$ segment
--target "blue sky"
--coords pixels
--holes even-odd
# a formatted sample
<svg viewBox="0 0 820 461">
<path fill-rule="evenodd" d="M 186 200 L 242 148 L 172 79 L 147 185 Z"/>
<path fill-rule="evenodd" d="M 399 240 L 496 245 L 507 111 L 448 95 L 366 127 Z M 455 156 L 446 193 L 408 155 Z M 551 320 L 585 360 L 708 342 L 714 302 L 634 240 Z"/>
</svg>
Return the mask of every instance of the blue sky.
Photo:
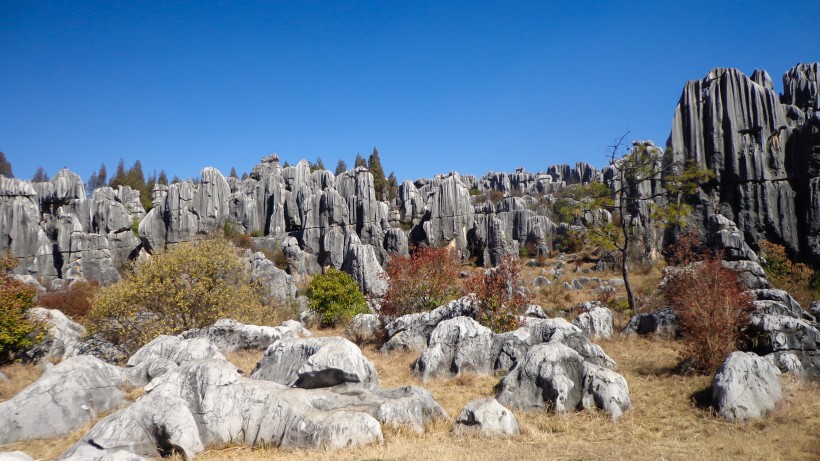
<svg viewBox="0 0 820 461">
<path fill-rule="evenodd" d="M 274 152 L 290 162 L 321 157 L 330 170 L 341 157 L 351 166 L 358 151 L 365 157 L 377 146 L 386 172 L 394 170 L 401 181 L 454 171 L 480 175 L 488 171 L 543 170 L 550 164 L 584 161 L 603 167 L 606 146 L 628 129 L 631 139 L 652 139 L 663 145 L 669 134 L 674 109 L 686 80 L 702 78 L 713 67 L 736 67 L 749 74 L 756 68 L 768 69 L 780 91 L 782 74 L 796 63 L 820 60 L 819 1 L 637 2 L 345 2 L 167 2 L 163 1 L 65 2 L 1 0 L 0 9 L 0 148 L 13 165 L 15 176 L 30 178 L 39 164 L 51 175 L 65 165 L 86 178 L 105 161 L 110 175 L 121 157 L 128 167 L 139 158 L 146 172 L 163 169 L 171 176 L 196 177 L 203 166 L 249 171 L 262 157 Z"/>
</svg>

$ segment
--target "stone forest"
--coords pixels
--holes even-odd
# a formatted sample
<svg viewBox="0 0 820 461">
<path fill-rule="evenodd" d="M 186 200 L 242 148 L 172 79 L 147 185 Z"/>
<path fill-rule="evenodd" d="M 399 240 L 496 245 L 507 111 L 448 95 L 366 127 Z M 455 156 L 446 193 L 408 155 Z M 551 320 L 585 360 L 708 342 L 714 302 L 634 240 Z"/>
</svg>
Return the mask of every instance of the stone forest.
<svg viewBox="0 0 820 461">
<path fill-rule="evenodd" d="M 0 331 L 0 459 L 139 460 L 164 457 L 190 459 L 818 459 L 820 444 L 820 63 L 798 64 L 783 74 L 783 94 L 777 94 L 768 72 L 718 68 L 684 85 L 665 146 L 623 135 L 613 143 L 608 164 L 600 168 L 584 163 L 545 166 L 543 171 L 490 172 L 480 177 L 450 173 L 392 184 L 372 162 L 335 173 L 306 161 L 284 166 L 276 154 L 264 157 L 243 179 L 204 165 L 199 178 L 154 184 L 149 199 L 127 185 L 88 187 L 79 175 L 65 168 L 45 182 L 0 176 L 0 251 L 3 255 Z"/>
</svg>

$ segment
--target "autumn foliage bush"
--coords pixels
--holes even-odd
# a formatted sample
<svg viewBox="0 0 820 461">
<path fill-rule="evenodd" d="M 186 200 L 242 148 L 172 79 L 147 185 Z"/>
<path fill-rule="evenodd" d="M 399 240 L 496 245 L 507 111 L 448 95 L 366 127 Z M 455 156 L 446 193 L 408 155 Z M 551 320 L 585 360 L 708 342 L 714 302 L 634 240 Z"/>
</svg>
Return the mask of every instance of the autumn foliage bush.
<svg viewBox="0 0 820 461">
<path fill-rule="evenodd" d="M 91 302 L 94 296 L 100 288 L 98 283 L 92 282 L 75 282 L 64 290 L 40 294 L 38 304 L 43 307 L 60 310 L 66 315 L 75 321 L 81 321 L 91 309 L 92 305 Z"/>
<path fill-rule="evenodd" d="M 532 299 L 532 295 L 525 289 L 521 288 L 520 271 L 520 261 L 513 256 L 508 255 L 502 259 L 501 264 L 495 268 L 477 273 L 468 279 L 466 283 L 466 291 L 475 294 L 478 305 L 476 320 L 498 333 L 515 330 L 519 325 L 517 316 L 522 313 Z"/>
<path fill-rule="evenodd" d="M 92 306 L 84 321 L 90 334 L 98 334 L 132 352 L 158 335 L 180 333 L 186 330 L 210 325 L 220 318 L 230 318 L 249 323 L 262 324 L 272 322 L 275 314 L 272 308 L 263 304 L 265 289 L 252 281 L 249 271 L 240 257 L 237 248 L 224 238 L 213 238 L 177 244 L 155 254 L 150 259 L 137 263 L 121 281 L 101 289 L 93 299 Z"/>
<path fill-rule="evenodd" d="M 32 345 L 36 340 L 38 325 L 26 318 L 25 312 L 33 306 L 33 300 L 37 293 L 36 289 L 9 276 L 10 271 L 16 266 L 16 260 L 5 255 L 0 262 L 0 365 L 12 360 L 15 352 Z"/>
<path fill-rule="evenodd" d="M 458 296 L 462 289 L 459 277 L 459 263 L 448 248 L 416 247 L 410 256 L 392 255 L 385 270 L 389 279 L 388 289 L 382 303 L 380 312 L 385 316 L 394 317 L 435 308 Z"/>
<path fill-rule="evenodd" d="M 803 306 L 808 306 L 814 299 L 820 299 L 820 271 L 814 271 L 807 265 L 803 263 L 796 263 L 792 261 L 783 246 L 765 240 L 760 242 L 760 254 L 765 260 L 763 267 L 768 277 L 774 286 L 786 291 Z"/>
<path fill-rule="evenodd" d="M 664 293 L 671 306 L 675 308 L 680 319 L 682 338 L 687 345 L 684 360 L 692 365 L 694 369 L 706 373 L 714 373 L 730 352 L 736 350 L 741 336 L 741 328 L 748 324 L 749 314 L 753 307 L 751 294 L 739 280 L 735 273 L 723 267 L 721 257 L 710 256 L 702 261 L 686 266 L 670 278 L 665 287 Z"/>
</svg>

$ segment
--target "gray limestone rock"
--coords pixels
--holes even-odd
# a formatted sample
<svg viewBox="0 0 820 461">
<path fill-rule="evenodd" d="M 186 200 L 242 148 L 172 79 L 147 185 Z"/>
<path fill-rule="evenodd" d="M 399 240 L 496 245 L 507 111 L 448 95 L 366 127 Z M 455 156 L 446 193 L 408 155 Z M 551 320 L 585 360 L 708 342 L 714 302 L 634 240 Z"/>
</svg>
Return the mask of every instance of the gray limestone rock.
<svg viewBox="0 0 820 461">
<path fill-rule="evenodd" d="M 15 451 L 13 452 L 0 452 L 0 461 L 35 461 L 32 457 L 25 453 L 21 451 Z"/>
<path fill-rule="evenodd" d="M 144 363 L 159 359 L 168 360 L 180 366 L 189 363 L 205 360 L 216 360 L 227 361 L 214 344 L 203 338 L 196 338 L 188 339 L 181 337 L 161 335 L 156 338 L 135 352 L 127 361 L 128 367 L 134 367 Z"/>
<path fill-rule="evenodd" d="M 43 340 L 23 353 L 23 358 L 27 361 L 36 362 L 53 359 L 62 359 L 73 356 L 76 345 L 85 334 L 85 328 L 67 317 L 60 310 L 35 307 L 26 311 L 26 317 L 36 322 L 41 322 L 46 331 Z"/>
<path fill-rule="evenodd" d="M 726 359 L 720 367 L 712 381 L 712 395 L 713 403 L 719 415 L 729 421 L 744 421 L 751 418 L 762 418 L 768 412 L 772 410 L 781 398 L 780 371 L 766 360 L 753 353 L 741 352 L 732 352 Z"/>
<path fill-rule="evenodd" d="M 279 300 L 294 298 L 297 290 L 292 278 L 287 272 L 275 266 L 273 262 L 266 258 L 265 254 L 261 252 L 257 252 L 252 254 L 247 258 L 252 277 L 266 287 L 270 296 Z"/>
<path fill-rule="evenodd" d="M 676 311 L 672 308 L 664 308 L 653 311 L 634 315 L 630 320 L 624 329 L 621 334 L 626 335 L 636 334 L 641 336 L 652 335 L 667 339 L 675 339 L 680 336 L 680 327 L 679 318 Z"/>
<path fill-rule="evenodd" d="M 387 290 L 388 284 L 386 273 L 379 263 L 373 246 L 364 244 L 350 244 L 342 269 L 349 274 L 357 282 L 363 294 L 378 298 L 383 297 Z"/>
<path fill-rule="evenodd" d="M 475 299 L 471 296 L 465 296 L 428 312 L 410 314 L 399 317 L 388 322 L 385 326 L 385 335 L 388 339 L 382 348 L 383 351 L 400 350 L 412 350 L 423 351 L 427 346 L 429 337 L 440 322 L 462 316 L 475 317 Z"/>
<path fill-rule="evenodd" d="M 494 336 L 492 330 L 481 325 L 471 318 L 462 316 L 440 322 L 433 331 L 430 337 L 427 349 L 421 355 L 411 366 L 413 373 L 421 377 L 423 381 L 433 378 L 451 377 L 466 372 L 471 372 L 481 374 L 490 374 L 493 370 L 496 358 L 493 354 Z"/>
<path fill-rule="evenodd" d="M 611 310 L 603 306 L 597 302 L 588 302 L 580 305 L 581 312 L 578 316 L 572 323 L 577 326 L 591 339 L 607 339 L 611 337 L 613 333 L 613 314 Z"/>
<path fill-rule="evenodd" d="M 319 338 L 284 338 L 272 344 L 267 350 L 251 376 L 252 379 L 271 381 L 291 387 L 310 389 L 332 387 L 340 384 L 351 383 L 367 388 L 374 388 L 378 386 L 378 379 L 374 364 L 364 357 L 356 345 L 342 337 L 323 337 Z"/>
<path fill-rule="evenodd" d="M 285 325 L 274 327 L 243 324 L 231 319 L 220 319 L 213 325 L 208 327 L 186 331 L 179 336 L 186 339 L 201 338 L 206 339 L 222 353 L 244 350 L 265 350 L 276 341 L 286 338 L 298 338 L 300 331 Z M 297 324 L 300 329 L 301 324 Z"/>
<path fill-rule="evenodd" d="M 360 313 L 353 317 L 346 327 L 346 335 L 359 345 L 367 342 L 376 342 L 380 340 L 383 334 L 383 327 L 381 319 L 376 314 Z"/>
<path fill-rule="evenodd" d="M 0 445 L 20 440 L 36 438 L 51 438 L 60 436 L 82 427 L 102 413 L 114 410 L 123 403 L 123 387 L 127 381 L 125 373 L 120 369 L 89 356 L 70 358 L 48 369 L 42 376 L 11 399 L 0 403 Z"/>
<path fill-rule="evenodd" d="M 198 186 L 193 200 L 192 209 L 196 211 L 200 220 L 200 225 L 204 231 L 211 231 L 221 227 L 225 220 L 229 215 L 229 198 L 231 193 L 230 188 L 226 179 L 216 168 L 210 167 L 205 167 L 200 174 L 201 179 Z"/>
<path fill-rule="evenodd" d="M 527 353 L 525 358 L 511 370 L 501 381 L 496 397 L 501 404 L 516 408 L 529 410 L 544 408 L 560 413 L 586 408 L 598 408 L 608 413 L 615 419 L 621 416 L 631 405 L 625 379 L 614 372 L 588 362 L 576 351 L 559 342 L 550 342 L 533 346 Z"/>
<path fill-rule="evenodd" d="M 520 429 L 517 420 L 511 410 L 503 406 L 494 398 L 484 398 L 469 401 L 461 411 L 452 429 L 453 433 L 458 434 L 477 433 L 486 436 L 500 436 L 519 435 Z"/>
</svg>

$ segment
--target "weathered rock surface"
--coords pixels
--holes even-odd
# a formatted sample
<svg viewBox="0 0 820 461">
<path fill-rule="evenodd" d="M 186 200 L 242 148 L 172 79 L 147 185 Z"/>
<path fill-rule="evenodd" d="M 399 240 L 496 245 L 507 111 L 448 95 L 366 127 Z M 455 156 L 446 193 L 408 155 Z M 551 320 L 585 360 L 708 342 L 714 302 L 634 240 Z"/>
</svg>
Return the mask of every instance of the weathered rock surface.
<svg viewBox="0 0 820 461">
<path fill-rule="evenodd" d="M 812 70 L 818 68 L 816 64 L 795 66 L 784 75 L 784 96 L 777 95 L 762 72 L 750 78 L 735 69 L 713 69 L 704 79 L 691 81 L 686 84 L 676 110 L 672 130 L 667 146 L 676 161 L 692 160 L 716 174 L 715 181 L 701 186 L 690 222 L 704 232 L 707 228 L 713 209 L 735 223 L 747 241 L 755 242 L 765 239 L 782 242 L 806 261 L 820 261 L 820 202 L 816 198 L 819 171 L 817 167 L 820 125 L 811 115 L 817 96 L 816 75 Z M 731 248 L 746 251 L 732 243 Z"/>
<path fill-rule="evenodd" d="M 346 327 L 346 333 L 355 343 L 360 344 L 367 342 L 374 342 L 380 340 L 383 334 L 383 328 L 381 320 L 377 315 L 360 313 L 353 317 Z"/>
<path fill-rule="evenodd" d="M 465 406 L 457 418 L 452 430 L 455 434 L 478 433 L 485 436 L 498 436 L 519 435 L 520 429 L 517 420 L 511 410 L 507 409 L 494 398 L 484 398 L 470 401 Z"/>
<path fill-rule="evenodd" d="M 440 322 L 461 316 L 475 317 L 474 301 L 474 297 L 466 296 L 439 307 L 429 312 L 409 314 L 397 318 L 387 323 L 384 328 L 387 341 L 382 347 L 382 351 L 401 350 L 416 350 L 420 351 L 427 347 L 428 340 L 433 331 Z"/>
<path fill-rule="evenodd" d="M 60 311 L 56 309 L 48 309 L 40 307 L 33 307 L 26 312 L 26 317 L 36 322 L 40 322 L 45 328 L 45 336 L 42 341 L 23 353 L 24 360 L 34 362 L 52 359 L 62 359 L 72 356 L 75 346 L 85 334 L 85 327 L 71 320 Z"/>
<path fill-rule="evenodd" d="M 381 423 L 420 431 L 434 419 L 448 416 L 424 389 L 413 387 L 382 390 L 348 389 L 340 393 L 323 390 L 289 389 L 277 383 L 242 378 L 228 362 L 207 360 L 188 364 L 153 380 L 146 388 L 146 394 L 129 407 L 100 421 L 76 444 L 64 454 L 64 459 L 87 459 L 125 450 L 136 455 L 155 457 L 177 453 L 190 459 L 210 445 L 230 443 L 244 443 L 251 446 L 264 445 L 286 448 L 335 449 L 383 441 Z"/>
<path fill-rule="evenodd" d="M 550 342 L 533 346 L 527 353 L 523 361 L 518 364 L 502 379 L 496 397 L 501 404 L 527 410 L 546 408 L 559 413 L 588 408 L 596 408 L 606 411 L 615 419 L 632 406 L 626 381 L 616 373 L 586 361 L 578 352 L 559 342 Z"/>
<path fill-rule="evenodd" d="M 613 333 L 613 314 L 611 310 L 603 306 L 597 302 L 587 302 L 577 307 L 582 311 L 572 323 L 577 326 L 591 339 L 607 339 L 611 337 Z"/>
<path fill-rule="evenodd" d="M 299 338 L 302 327 L 297 321 L 295 325 L 291 324 L 274 327 L 243 324 L 231 319 L 220 319 L 213 325 L 208 327 L 186 331 L 179 336 L 186 339 L 205 338 L 222 353 L 244 350 L 265 350 L 276 341 L 286 338 Z"/>
<path fill-rule="evenodd" d="M 203 338 L 188 339 L 181 337 L 162 335 L 156 338 L 135 352 L 127 361 L 128 367 L 135 367 L 156 360 L 166 360 L 174 363 L 179 366 L 189 363 L 205 360 L 216 360 L 227 361 L 215 345 Z"/>
<path fill-rule="evenodd" d="M 280 300 L 285 299 L 294 298 L 296 294 L 296 286 L 291 276 L 281 269 L 280 269 L 261 252 L 257 252 L 252 254 L 247 258 L 249 267 L 253 278 L 261 283 L 268 288 L 268 291 L 271 296 Z"/>
<path fill-rule="evenodd" d="M 252 379 L 272 381 L 290 387 L 309 389 L 331 387 L 342 384 L 349 383 L 368 388 L 376 388 L 379 382 L 375 367 L 361 352 L 356 345 L 342 337 L 318 337 L 316 338 L 284 338 L 272 344 L 267 350 L 251 376 Z"/>
<path fill-rule="evenodd" d="M 641 336 L 652 335 L 667 339 L 674 339 L 680 336 L 680 327 L 679 318 L 676 312 L 673 308 L 664 308 L 649 312 L 637 314 L 632 317 L 622 332 L 622 334 L 627 335 L 636 334 Z"/>
<path fill-rule="evenodd" d="M 466 372 L 485 374 L 491 373 L 494 367 L 495 359 L 493 355 L 494 333 L 471 318 L 462 316 L 443 321 L 437 325 L 430 337 L 428 347 L 412 365 L 413 373 L 418 375 L 425 381 L 431 378 L 450 377 Z"/>
<path fill-rule="evenodd" d="M 730 421 L 742 421 L 752 418 L 760 418 L 773 409 L 781 398 L 780 371 L 766 360 L 753 353 L 739 352 L 733 352 L 726 359 L 718 370 L 712 382 L 712 393 L 713 403 L 719 415 Z"/>
<path fill-rule="evenodd" d="M 10 400 L 0 403 L 0 445 L 20 440 L 35 438 L 52 438 L 66 434 L 83 426 L 101 414 L 115 409 L 123 403 L 123 388 L 128 381 L 128 377 L 124 371 L 93 357 L 85 356 L 70 358 L 50 368 L 36 381 L 24 389 Z"/>
</svg>

